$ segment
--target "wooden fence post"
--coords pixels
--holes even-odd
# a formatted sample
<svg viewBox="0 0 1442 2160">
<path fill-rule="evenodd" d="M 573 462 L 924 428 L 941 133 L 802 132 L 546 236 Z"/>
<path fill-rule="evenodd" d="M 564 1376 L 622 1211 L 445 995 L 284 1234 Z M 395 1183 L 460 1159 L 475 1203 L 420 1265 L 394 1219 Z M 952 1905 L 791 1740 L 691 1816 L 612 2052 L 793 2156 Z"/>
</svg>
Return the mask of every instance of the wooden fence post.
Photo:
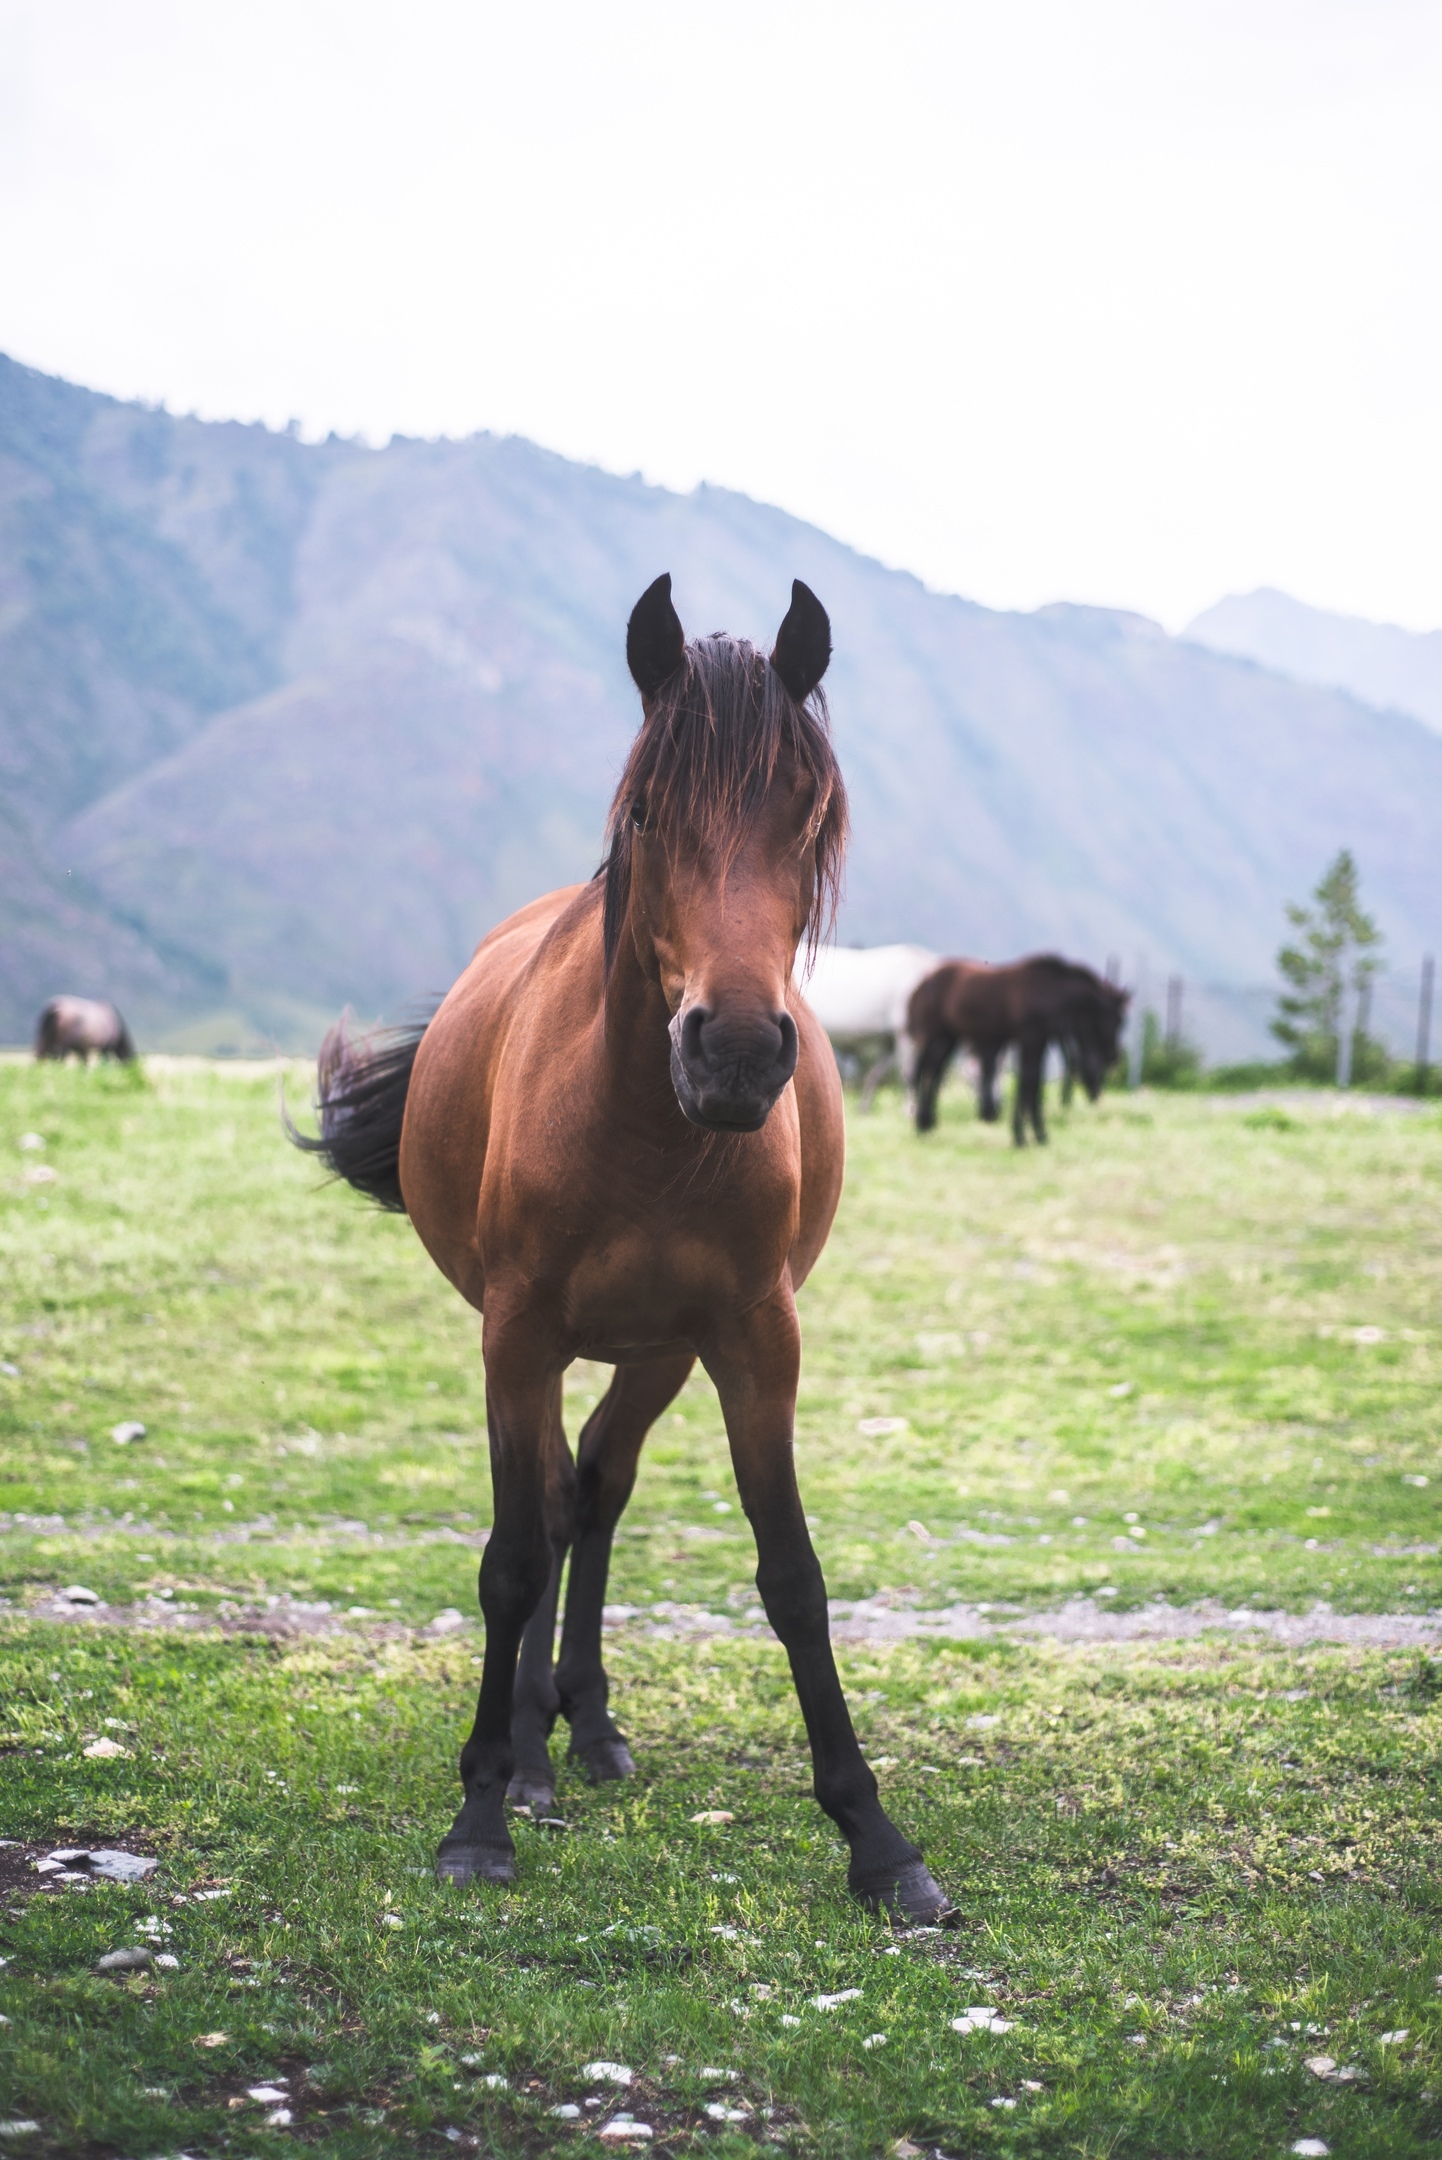
<svg viewBox="0 0 1442 2160">
<path fill-rule="evenodd" d="M 1182 1036 L 1183 980 L 1180 975 L 1172 975 L 1168 977 L 1167 1000 L 1166 1043 L 1173 1049 L 1179 1047 Z"/>
<path fill-rule="evenodd" d="M 1348 986 L 1344 978 L 1340 987 L 1338 1006 L 1338 1028 L 1335 1084 L 1340 1089 L 1348 1089 L 1351 1081 L 1353 1037 L 1353 1025 L 1349 1025 L 1348 999 Z"/>
<path fill-rule="evenodd" d="M 1142 1084 L 1145 1040 L 1146 966 L 1144 956 L 1138 954 L 1132 1014 L 1133 1024 L 1129 1046 L 1128 1069 L 1128 1088 L 1134 1090 Z"/>
<path fill-rule="evenodd" d="M 1423 956 L 1418 1021 L 1416 1069 L 1418 1093 L 1425 1096 L 1430 1055 L 1430 1032 L 1434 975 L 1434 957 L 1430 954 Z"/>
</svg>

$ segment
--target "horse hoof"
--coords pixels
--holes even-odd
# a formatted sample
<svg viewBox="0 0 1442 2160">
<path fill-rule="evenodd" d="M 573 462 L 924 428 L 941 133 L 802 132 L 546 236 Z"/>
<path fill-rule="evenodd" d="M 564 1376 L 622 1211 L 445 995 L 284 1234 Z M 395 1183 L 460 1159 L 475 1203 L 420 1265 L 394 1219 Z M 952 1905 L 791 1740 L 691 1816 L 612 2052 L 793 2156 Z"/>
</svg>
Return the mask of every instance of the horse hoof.
<svg viewBox="0 0 1442 2160">
<path fill-rule="evenodd" d="M 851 1880 L 850 1889 L 868 1911 L 889 1913 L 892 1917 L 913 1925 L 955 1927 L 960 1925 L 961 1914 L 935 1880 L 923 1862 L 919 1859 L 896 1874 L 880 1880 L 865 1881 Z"/>
<path fill-rule="evenodd" d="M 463 1886 L 474 1881 L 507 1884 L 515 1879 L 515 1854 L 510 1848 L 494 1845 L 461 1843 L 453 1844 L 446 1840 L 438 1851 L 436 1863 L 437 1880 Z"/>
<path fill-rule="evenodd" d="M 572 1758 L 579 1762 L 590 1781 L 597 1784 L 632 1777 L 636 1772 L 636 1765 L 624 1740 L 618 1738 L 597 1740 L 571 1750 Z"/>
<path fill-rule="evenodd" d="M 554 1787 L 549 1778 L 544 1780 L 528 1772 L 518 1772 L 509 1782 L 506 1797 L 513 1805 L 522 1805 L 530 1809 L 535 1818 L 551 1814 L 555 1803 Z"/>
</svg>

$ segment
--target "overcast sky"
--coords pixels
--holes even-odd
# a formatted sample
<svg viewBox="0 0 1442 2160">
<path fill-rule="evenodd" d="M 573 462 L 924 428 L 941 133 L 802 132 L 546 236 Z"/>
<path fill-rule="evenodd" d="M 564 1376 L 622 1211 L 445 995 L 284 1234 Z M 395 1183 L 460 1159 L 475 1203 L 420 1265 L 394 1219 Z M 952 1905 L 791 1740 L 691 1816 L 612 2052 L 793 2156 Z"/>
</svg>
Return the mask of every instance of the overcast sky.
<svg viewBox="0 0 1442 2160">
<path fill-rule="evenodd" d="M 702 477 L 780 504 L 939 587 L 1019 608 L 1063 597 L 1136 607 L 1176 627 L 1224 592 L 1272 583 L 1313 602 L 1426 628 L 1442 623 L 1442 12 L 1437 0 L 956 0 L 944 4 L 536 0 L 0 0 L 0 349 L 81 383 L 207 415 L 299 421 L 307 434 L 520 432 L 566 453 L 686 489 Z"/>
</svg>

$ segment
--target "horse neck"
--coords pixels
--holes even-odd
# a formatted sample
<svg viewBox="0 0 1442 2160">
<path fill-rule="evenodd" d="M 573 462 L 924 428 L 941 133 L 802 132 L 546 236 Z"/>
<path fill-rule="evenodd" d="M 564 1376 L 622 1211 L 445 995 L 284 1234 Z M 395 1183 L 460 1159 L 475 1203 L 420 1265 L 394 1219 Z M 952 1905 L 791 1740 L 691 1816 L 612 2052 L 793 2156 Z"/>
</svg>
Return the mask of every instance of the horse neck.
<svg viewBox="0 0 1442 2160">
<path fill-rule="evenodd" d="M 661 986 L 641 968 L 629 923 L 624 928 L 603 993 L 602 1034 L 603 1084 L 627 1106 L 662 1118 L 666 1126 L 674 1122 L 680 1131 L 689 1132 L 676 1101 L 670 1075 L 669 1013 Z"/>
</svg>

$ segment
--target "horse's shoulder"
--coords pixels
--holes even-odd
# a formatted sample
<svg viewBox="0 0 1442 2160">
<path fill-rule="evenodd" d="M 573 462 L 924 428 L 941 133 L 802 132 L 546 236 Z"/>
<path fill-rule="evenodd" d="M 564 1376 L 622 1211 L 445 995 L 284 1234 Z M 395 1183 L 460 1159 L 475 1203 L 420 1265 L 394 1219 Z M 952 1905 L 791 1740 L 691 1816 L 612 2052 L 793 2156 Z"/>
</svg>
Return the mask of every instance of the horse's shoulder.
<svg viewBox="0 0 1442 2160">
<path fill-rule="evenodd" d="M 426 1036 L 432 1054 L 446 1044 L 463 1039 L 473 1044 L 491 1036 L 525 994 L 525 986 L 540 957 L 572 918 L 585 915 L 592 889 L 589 885 L 561 888 L 536 899 L 498 924 L 479 942 L 467 966 L 443 1002 Z"/>
<path fill-rule="evenodd" d="M 503 946 L 513 946 L 517 943 L 535 945 L 561 916 L 593 892 L 594 884 L 558 888 L 531 901 L 496 925 L 481 938 L 472 955 L 472 963 Z"/>
</svg>

